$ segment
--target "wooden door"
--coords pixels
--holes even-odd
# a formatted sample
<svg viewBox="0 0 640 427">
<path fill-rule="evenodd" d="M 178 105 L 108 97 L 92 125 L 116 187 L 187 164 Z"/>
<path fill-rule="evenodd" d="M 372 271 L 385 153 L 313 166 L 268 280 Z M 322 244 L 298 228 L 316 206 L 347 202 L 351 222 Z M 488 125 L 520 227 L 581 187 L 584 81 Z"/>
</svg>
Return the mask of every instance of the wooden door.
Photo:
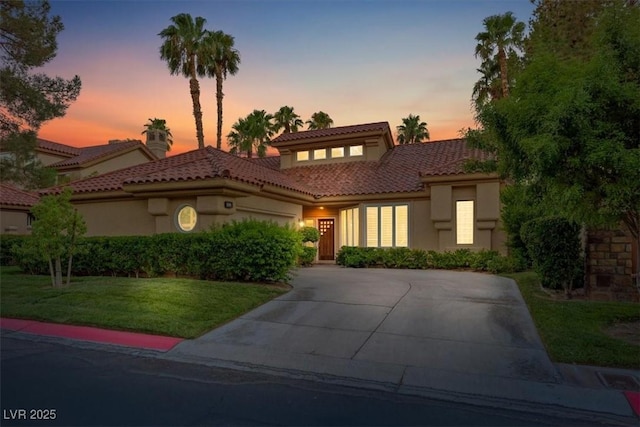
<svg viewBox="0 0 640 427">
<path fill-rule="evenodd" d="M 334 260 L 334 219 L 318 219 L 318 228 L 320 233 L 319 246 L 319 260 Z"/>
</svg>

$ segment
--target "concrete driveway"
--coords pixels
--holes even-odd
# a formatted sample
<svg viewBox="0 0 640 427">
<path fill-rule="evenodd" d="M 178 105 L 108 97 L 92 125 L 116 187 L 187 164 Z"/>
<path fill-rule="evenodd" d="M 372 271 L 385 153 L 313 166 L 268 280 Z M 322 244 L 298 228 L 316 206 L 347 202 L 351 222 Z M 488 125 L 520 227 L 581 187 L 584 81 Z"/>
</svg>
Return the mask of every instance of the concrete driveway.
<svg viewBox="0 0 640 427">
<path fill-rule="evenodd" d="M 558 375 L 539 338 L 528 311 L 516 285 L 512 280 L 489 275 L 463 272 L 371 269 L 348 269 L 335 266 L 316 266 L 298 270 L 292 283 L 292 291 L 197 339 L 184 341 L 169 352 L 168 357 L 203 361 L 218 365 L 311 377 L 333 378 L 337 381 L 353 380 L 362 381 L 385 388 L 424 387 L 472 390 L 484 388 L 489 377 L 493 387 L 514 387 L 514 382 L 558 383 Z"/>
</svg>

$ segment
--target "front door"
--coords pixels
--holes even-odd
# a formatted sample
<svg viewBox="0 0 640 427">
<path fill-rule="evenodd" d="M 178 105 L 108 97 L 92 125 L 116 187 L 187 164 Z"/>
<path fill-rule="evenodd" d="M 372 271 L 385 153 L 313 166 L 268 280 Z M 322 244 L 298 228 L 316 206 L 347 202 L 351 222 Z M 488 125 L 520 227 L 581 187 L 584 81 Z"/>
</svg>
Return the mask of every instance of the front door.
<svg viewBox="0 0 640 427">
<path fill-rule="evenodd" d="M 319 260 L 334 260 L 334 219 L 318 219 L 318 226 L 320 234 L 319 245 Z"/>
</svg>

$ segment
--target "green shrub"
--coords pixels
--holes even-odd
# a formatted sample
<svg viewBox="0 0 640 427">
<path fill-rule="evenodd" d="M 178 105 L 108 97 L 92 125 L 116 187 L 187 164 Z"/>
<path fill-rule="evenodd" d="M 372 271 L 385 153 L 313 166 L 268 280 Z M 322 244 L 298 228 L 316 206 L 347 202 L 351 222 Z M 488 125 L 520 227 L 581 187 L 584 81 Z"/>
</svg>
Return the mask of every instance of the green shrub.
<svg viewBox="0 0 640 427">
<path fill-rule="evenodd" d="M 348 267 L 356 268 L 371 267 L 379 264 L 379 254 L 377 248 L 356 247 L 350 246 L 343 246 L 338 253 L 336 257 L 336 264 Z"/>
<path fill-rule="evenodd" d="M 299 231 L 301 235 L 302 241 L 303 243 L 310 242 L 314 243 L 319 241 L 320 235 L 319 230 L 314 227 L 302 227 Z"/>
<path fill-rule="evenodd" d="M 521 228 L 521 237 L 534 264 L 534 268 L 541 278 L 542 285 L 552 289 L 560 289 L 564 288 L 567 295 L 571 294 L 573 280 L 579 273 L 582 263 L 580 252 L 579 225 L 560 217 L 545 217 L 526 222 Z"/>
<path fill-rule="evenodd" d="M 16 254 L 17 246 L 21 245 L 26 236 L 18 235 L 2 235 L 0 238 L 0 265 L 5 266 L 13 265 L 17 265 L 18 261 L 15 256 Z"/>
<path fill-rule="evenodd" d="M 501 255 L 496 251 L 482 250 L 478 252 L 473 252 L 468 249 L 461 249 L 451 252 L 425 251 L 421 249 L 397 248 L 368 248 L 343 246 L 337 254 L 336 263 L 343 266 L 357 268 L 374 267 L 420 269 L 471 269 L 477 271 L 487 271 L 493 273 L 514 272 L 524 270 L 518 261 Z"/>
<path fill-rule="evenodd" d="M 310 246 L 302 246 L 302 252 L 299 256 L 298 263 L 303 266 L 308 266 L 312 265 L 315 260 L 317 252 L 317 248 Z"/>
<path fill-rule="evenodd" d="M 289 279 L 289 270 L 296 265 L 296 261 L 301 252 L 301 234 L 292 228 L 280 226 L 273 222 L 250 220 L 243 221 L 226 224 L 210 233 L 212 253 L 208 255 L 209 259 L 206 270 L 202 272 L 221 280 L 270 281 L 285 281 Z"/>
</svg>

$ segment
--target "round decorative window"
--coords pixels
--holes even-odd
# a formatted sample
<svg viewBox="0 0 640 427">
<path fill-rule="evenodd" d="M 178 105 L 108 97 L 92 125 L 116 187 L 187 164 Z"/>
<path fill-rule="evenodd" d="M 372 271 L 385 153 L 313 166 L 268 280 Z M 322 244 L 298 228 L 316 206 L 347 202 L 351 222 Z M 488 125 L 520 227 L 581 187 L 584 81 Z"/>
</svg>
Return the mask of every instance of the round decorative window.
<svg viewBox="0 0 640 427">
<path fill-rule="evenodd" d="M 177 225 L 180 230 L 186 232 L 192 231 L 194 229 L 197 222 L 197 214 L 195 209 L 192 206 L 186 205 L 179 208 L 177 212 Z"/>
</svg>

